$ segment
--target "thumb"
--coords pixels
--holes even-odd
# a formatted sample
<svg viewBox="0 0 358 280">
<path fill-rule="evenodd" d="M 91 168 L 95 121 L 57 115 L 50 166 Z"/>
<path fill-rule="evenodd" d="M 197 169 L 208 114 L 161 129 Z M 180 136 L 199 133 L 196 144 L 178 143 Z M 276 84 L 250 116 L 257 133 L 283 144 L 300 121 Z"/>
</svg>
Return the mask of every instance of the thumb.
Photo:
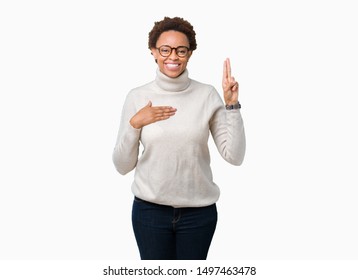
<svg viewBox="0 0 358 280">
<path fill-rule="evenodd" d="M 152 102 L 150 100 L 146 106 L 147 107 L 152 107 Z"/>
</svg>

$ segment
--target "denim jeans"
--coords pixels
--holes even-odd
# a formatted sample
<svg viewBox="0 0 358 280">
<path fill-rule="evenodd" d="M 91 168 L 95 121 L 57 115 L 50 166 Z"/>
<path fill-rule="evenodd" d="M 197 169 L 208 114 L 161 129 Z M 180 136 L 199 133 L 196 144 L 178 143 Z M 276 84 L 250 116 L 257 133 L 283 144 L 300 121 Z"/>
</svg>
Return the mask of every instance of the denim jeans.
<svg viewBox="0 0 358 280">
<path fill-rule="evenodd" d="M 217 220 L 217 213 L 216 204 L 204 207 L 175 208 L 168 206 L 160 205 L 144 201 L 135 197 L 132 210 L 132 223 L 135 236 L 140 254 L 142 260 L 205 260 L 215 231 Z"/>
</svg>

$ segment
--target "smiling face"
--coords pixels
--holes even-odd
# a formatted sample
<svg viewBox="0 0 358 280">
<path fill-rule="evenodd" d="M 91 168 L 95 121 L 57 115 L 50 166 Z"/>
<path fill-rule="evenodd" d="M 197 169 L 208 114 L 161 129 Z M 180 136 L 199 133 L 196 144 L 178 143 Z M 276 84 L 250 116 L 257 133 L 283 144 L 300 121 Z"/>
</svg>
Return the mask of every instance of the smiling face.
<svg viewBox="0 0 358 280">
<path fill-rule="evenodd" d="M 160 54 L 158 49 L 154 48 L 151 48 L 152 53 L 156 60 L 160 71 L 167 76 L 173 78 L 177 77 L 183 73 L 186 68 L 189 59 L 193 51 L 189 51 L 185 57 L 180 57 L 176 54 L 176 50 L 173 49 L 170 55 L 166 57 L 164 57 Z M 190 48 L 188 38 L 184 33 L 176 31 L 170 30 L 171 31 L 166 31 L 161 34 L 158 39 L 156 45 L 157 48 L 164 45 L 169 46 L 172 48 L 176 48 L 180 46 L 184 46 Z"/>
</svg>

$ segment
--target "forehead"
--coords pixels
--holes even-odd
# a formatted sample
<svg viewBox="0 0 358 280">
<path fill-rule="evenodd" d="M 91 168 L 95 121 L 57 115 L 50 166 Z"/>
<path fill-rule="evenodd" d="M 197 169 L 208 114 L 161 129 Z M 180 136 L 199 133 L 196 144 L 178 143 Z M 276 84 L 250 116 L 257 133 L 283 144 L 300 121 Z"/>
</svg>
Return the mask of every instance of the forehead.
<svg viewBox="0 0 358 280">
<path fill-rule="evenodd" d="M 176 31 L 170 30 L 172 31 L 166 31 L 162 33 L 161 34 L 158 39 L 157 42 L 157 46 L 166 45 L 168 45 L 172 47 L 181 46 L 189 46 L 189 42 L 187 37 L 184 33 Z"/>
</svg>

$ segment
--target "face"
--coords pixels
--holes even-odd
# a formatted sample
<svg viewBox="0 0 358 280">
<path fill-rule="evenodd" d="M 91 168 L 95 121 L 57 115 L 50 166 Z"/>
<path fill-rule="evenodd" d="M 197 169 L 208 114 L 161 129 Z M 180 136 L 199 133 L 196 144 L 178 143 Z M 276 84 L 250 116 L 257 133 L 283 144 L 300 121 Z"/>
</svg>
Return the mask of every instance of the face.
<svg viewBox="0 0 358 280">
<path fill-rule="evenodd" d="M 185 57 L 180 57 L 176 54 L 176 50 L 173 49 L 170 55 L 166 57 L 164 57 L 160 54 L 158 49 L 152 48 L 151 50 L 154 57 L 157 61 L 158 66 L 161 72 L 169 77 L 173 78 L 177 77 L 182 74 L 186 67 L 189 59 L 192 53 L 190 50 Z M 170 30 L 172 31 L 167 31 L 162 33 L 159 37 L 157 41 L 156 46 L 158 48 L 165 45 L 172 47 L 170 48 L 175 48 L 181 46 L 185 46 L 189 48 L 189 42 L 185 34 L 181 32 Z"/>
</svg>

